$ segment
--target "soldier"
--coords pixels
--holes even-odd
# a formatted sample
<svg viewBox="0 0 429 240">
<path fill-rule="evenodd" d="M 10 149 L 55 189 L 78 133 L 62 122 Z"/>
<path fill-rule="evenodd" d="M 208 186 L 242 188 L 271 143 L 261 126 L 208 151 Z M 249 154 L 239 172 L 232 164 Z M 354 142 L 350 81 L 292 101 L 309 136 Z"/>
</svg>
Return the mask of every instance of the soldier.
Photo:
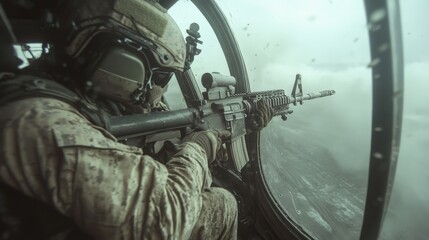
<svg viewBox="0 0 429 240">
<path fill-rule="evenodd" d="M 49 32 L 49 51 L 23 71 L 1 74 L 0 124 L 1 128 L 0 181 L 12 189 L 6 190 L 19 199 L 11 205 L 20 203 L 24 210 L 9 211 L 3 209 L 2 224 L 10 227 L 4 238 L 21 234 L 20 224 L 13 215 L 17 212 L 36 211 L 31 216 L 41 221 L 30 235 L 35 239 L 83 239 L 82 231 L 94 239 L 237 239 L 237 208 L 234 196 L 224 189 L 211 187 L 211 177 L 207 164 L 214 159 L 223 139 L 228 137 L 228 133 L 215 131 L 196 132 L 185 137 L 173 157 L 163 164 L 144 153 L 141 148 L 122 144 L 104 128 L 105 116 L 130 114 L 145 111 L 161 106 L 160 97 L 167 82 L 175 71 L 184 71 L 185 57 L 185 45 L 180 30 L 165 10 L 155 1 L 95 0 L 91 1 L 79 0 L 75 1 L 61 1 L 56 8 L 52 8 L 52 28 Z M 265 108 L 260 115 L 264 126 L 272 118 Z M 68 218 L 78 227 L 79 231 L 72 227 Z"/>
</svg>

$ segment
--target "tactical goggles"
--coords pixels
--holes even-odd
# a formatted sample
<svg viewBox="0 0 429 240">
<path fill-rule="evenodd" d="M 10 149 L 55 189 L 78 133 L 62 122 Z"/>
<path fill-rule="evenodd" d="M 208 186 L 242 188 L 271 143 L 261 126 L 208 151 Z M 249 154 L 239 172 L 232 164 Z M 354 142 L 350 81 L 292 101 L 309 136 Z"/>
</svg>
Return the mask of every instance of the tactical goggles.
<svg viewBox="0 0 429 240">
<path fill-rule="evenodd" d="M 174 74 L 174 71 L 170 69 L 160 67 L 156 65 L 154 61 L 150 61 L 150 57 L 148 57 L 148 51 L 149 49 L 127 38 L 122 39 L 124 40 L 119 40 L 141 54 L 143 58 L 145 66 L 147 67 L 147 72 L 145 78 L 144 86 L 150 89 L 152 84 L 154 84 L 163 88 L 166 86 Z"/>
</svg>

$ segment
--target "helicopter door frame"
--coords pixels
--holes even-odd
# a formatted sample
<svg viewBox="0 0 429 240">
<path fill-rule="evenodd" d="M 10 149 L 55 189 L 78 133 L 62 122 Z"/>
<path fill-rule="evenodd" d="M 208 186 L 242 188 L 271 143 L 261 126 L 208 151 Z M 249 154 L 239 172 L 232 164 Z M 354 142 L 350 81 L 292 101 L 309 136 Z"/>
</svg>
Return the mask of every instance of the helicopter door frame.
<svg viewBox="0 0 429 240">
<path fill-rule="evenodd" d="M 370 43 L 371 49 L 373 88 L 372 133 L 371 141 L 370 162 L 367 193 L 364 216 L 360 239 L 377 239 L 380 233 L 383 221 L 386 214 L 393 186 L 399 151 L 401 135 L 403 104 L 404 82 L 404 71 L 402 37 L 400 15 L 399 0 L 382 0 L 378 1 L 364 0 L 367 18 Z"/>
</svg>

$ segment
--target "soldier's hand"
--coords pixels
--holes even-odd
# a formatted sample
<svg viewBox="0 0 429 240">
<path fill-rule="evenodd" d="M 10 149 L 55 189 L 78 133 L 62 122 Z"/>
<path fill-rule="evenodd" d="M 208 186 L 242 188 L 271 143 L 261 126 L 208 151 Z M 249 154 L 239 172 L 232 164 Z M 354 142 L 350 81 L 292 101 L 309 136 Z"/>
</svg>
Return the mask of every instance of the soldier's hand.
<svg viewBox="0 0 429 240">
<path fill-rule="evenodd" d="M 200 145 L 205 151 L 207 155 L 208 161 L 211 162 L 215 160 L 217 152 L 218 152 L 221 147 L 223 141 L 228 139 L 231 135 L 230 131 L 224 130 L 210 130 L 206 131 L 194 132 L 184 137 L 183 142 L 194 142 Z"/>
<path fill-rule="evenodd" d="M 268 123 L 269 123 L 274 115 L 274 109 L 270 106 L 268 104 L 264 99 L 260 99 L 262 100 L 257 101 L 253 115 L 249 123 L 250 130 L 254 130 L 259 131 L 266 127 Z"/>
</svg>

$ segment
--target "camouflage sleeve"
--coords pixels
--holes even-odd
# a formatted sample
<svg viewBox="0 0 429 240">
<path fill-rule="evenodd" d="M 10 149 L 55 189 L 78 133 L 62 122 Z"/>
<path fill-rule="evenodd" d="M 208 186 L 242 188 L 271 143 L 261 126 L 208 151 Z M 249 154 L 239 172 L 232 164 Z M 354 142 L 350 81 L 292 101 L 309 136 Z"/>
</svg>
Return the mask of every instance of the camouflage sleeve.
<svg viewBox="0 0 429 240">
<path fill-rule="evenodd" d="M 184 239 L 188 238 L 198 218 L 201 207 L 201 190 L 211 181 L 204 152 L 197 144 L 191 143 L 185 144 L 180 152 L 165 166 L 143 154 L 141 149 L 124 145 L 117 142 L 115 138 L 105 131 L 92 125 L 75 110 L 65 103 L 51 99 L 40 98 L 20 101 L 0 109 L 0 123 L 3 128 L 0 139 L 3 148 L 0 158 L 0 180 L 28 195 L 49 204 L 65 215 L 72 218 L 77 225 L 97 239 Z"/>
</svg>

